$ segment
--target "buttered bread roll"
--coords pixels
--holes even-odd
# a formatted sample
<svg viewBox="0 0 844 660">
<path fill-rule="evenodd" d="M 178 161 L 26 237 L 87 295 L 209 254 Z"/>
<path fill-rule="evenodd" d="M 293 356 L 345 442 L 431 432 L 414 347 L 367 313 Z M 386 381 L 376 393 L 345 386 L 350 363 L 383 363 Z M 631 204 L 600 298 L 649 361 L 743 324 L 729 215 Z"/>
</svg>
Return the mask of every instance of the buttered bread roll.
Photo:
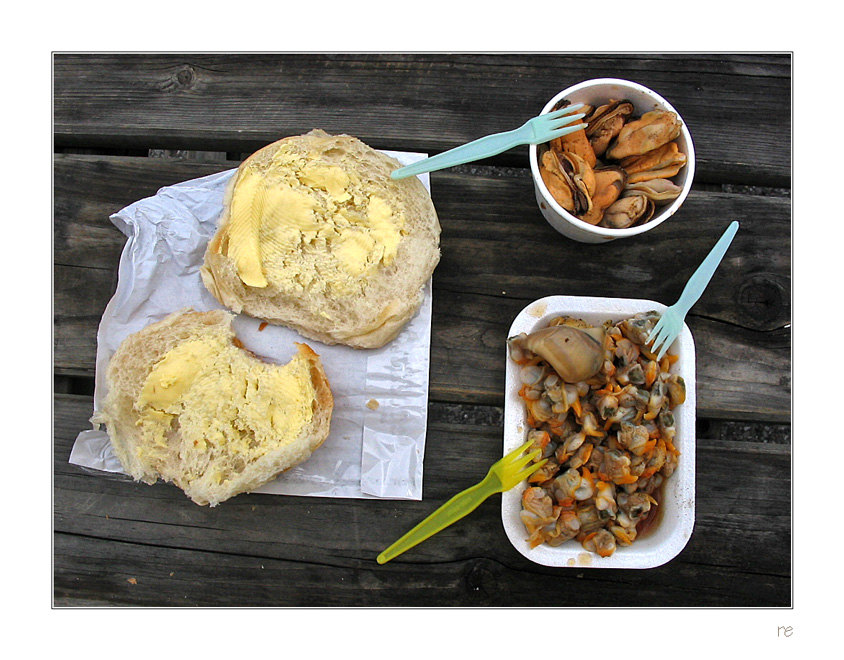
<svg viewBox="0 0 844 660">
<path fill-rule="evenodd" d="M 328 436 L 333 406 L 332 393 L 318 355 L 305 344 L 298 344 L 298 353 L 285 365 L 268 364 L 241 347 L 230 325 L 234 316 L 223 309 L 203 313 L 184 309 L 125 338 L 109 362 L 106 374 L 108 390 L 102 409 L 91 420 L 97 424 L 105 424 L 113 448 L 125 471 L 133 478 L 151 484 L 161 479 L 175 483 L 197 504 L 213 506 L 237 494 L 254 490 L 287 469 L 308 459 Z"/>
<path fill-rule="evenodd" d="M 241 164 L 228 187 L 217 231 L 207 248 L 201 274 L 205 286 L 226 308 L 276 324 L 291 327 L 306 337 L 328 344 L 343 344 L 358 348 L 377 348 L 392 340 L 413 316 L 423 301 L 423 289 L 438 263 L 440 227 L 429 193 L 416 177 L 393 181 L 389 174 L 402 164 L 349 135 L 332 136 L 318 129 L 305 135 L 285 138 L 256 152 Z"/>
</svg>

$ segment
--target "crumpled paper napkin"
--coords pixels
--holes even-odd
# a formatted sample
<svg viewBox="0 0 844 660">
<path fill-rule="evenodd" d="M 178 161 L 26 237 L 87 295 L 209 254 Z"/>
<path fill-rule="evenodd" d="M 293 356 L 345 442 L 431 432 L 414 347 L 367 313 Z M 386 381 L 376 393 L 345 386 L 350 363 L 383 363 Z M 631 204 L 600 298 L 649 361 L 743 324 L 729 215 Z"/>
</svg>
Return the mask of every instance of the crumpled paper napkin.
<svg viewBox="0 0 844 660">
<path fill-rule="evenodd" d="M 288 470 L 255 492 L 349 498 L 421 499 L 427 412 L 432 295 L 429 281 L 421 308 L 396 339 L 378 350 L 357 350 L 343 346 L 330 346 L 305 338 L 287 328 L 269 325 L 260 331 L 260 321 L 240 314 L 232 326 L 247 349 L 267 360 L 285 364 L 296 352 L 294 342 L 306 342 L 320 355 L 332 388 L 335 404 L 329 437 L 309 460 Z M 162 188 L 154 196 L 137 201 L 109 218 L 127 237 L 119 266 L 117 291 L 105 310 L 99 327 L 94 405 L 98 410 L 106 394 L 105 366 L 123 338 L 172 312 L 189 306 L 201 312 L 222 307 L 203 286 L 199 272 L 207 243 L 214 233 L 227 183 L 237 170 L 231 170 Z M 103 428 L 80 431 L 70 455 L 71 464 L 112 472 L 123 472 Z M 422 153 L 384 152 L 406 165 L 426 157 Z M 419 177 L 430 191 L 428 174 Z"/>
</svg>

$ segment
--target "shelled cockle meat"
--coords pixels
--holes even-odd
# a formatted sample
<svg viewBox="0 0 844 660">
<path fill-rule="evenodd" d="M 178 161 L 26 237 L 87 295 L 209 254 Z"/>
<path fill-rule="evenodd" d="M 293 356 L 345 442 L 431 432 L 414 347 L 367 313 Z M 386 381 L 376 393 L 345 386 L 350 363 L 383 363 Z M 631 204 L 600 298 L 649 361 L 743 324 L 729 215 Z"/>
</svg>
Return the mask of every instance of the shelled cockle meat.
<svg viewBox="0 0 844 660">
<path fill-rule="evenodd" d="M 658 362 L 645 340 L 660 316 L 655 312 L 646 312 L 616 323 L 608 321 L 599 327 L 568 317 L 556 317 L 544 328 L 508 339 L 509 358 L 519 365 L 520 397 L 525 404 L 527 437 L 541 453 L 535 460 L 548 461 L 528 479 L 528 487 L 523 491 L 521 516 L 531 548 L 545 543 L 553 547 L 574 539 L 585 549 L 605 557 L 613 554 L 618 546 L 629 546 L 652 524 L 662 493 L 661 486 L 677 469 L 681 453 L 675 444 L 676 428 L 673 410 L 686 400 L 685 383 L 680 375 L 671 371 L 678 356 L 669 353 Z"/>
</svg>

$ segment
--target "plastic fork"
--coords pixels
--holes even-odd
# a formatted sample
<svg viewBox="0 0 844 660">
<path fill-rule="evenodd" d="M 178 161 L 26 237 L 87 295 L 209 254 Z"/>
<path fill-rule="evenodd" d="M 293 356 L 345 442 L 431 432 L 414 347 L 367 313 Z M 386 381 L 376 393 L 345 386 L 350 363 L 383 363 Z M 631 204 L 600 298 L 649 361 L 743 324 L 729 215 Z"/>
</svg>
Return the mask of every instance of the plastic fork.
<svg viewBox="0 0 844 660">
<path fill-rule="evenodd" d="M 524 456 L 521 455 L 533 442 L 529 441 L 514 450 L 492 465 L 487 475 L 481 482 L 457 494 L 377 556 L 377 563 L 383 564 L 410 549 L 469 514 L 488 498 L 497 493 L 502 493 L 514 487 L 544 465 L 548 459 L 542 460 L 529 466 L 525 467 L 540 454 L 541 450 L 537 449 Z"/>
<path fill-rule="evenodd" d="M 555 111 L 532 118 L 520 127 L 510 131 L 489 135 L 447 151 L 395 170 L 391 174 L 392 179 L 401 179 L 427 172 L 435 171 L 495 155 L 524 144 L 540 144 L 585 128 L 587 124 L 568 125 L 582 118 L 584 114 L 568 114 L 583 107 L 583 104 L 579 103 Z"/>
<path fill-rule="evenodd" d="M 657 359 L 661 360 L 668 349 L 678 336 L 682 330 L 685 317 L 689 310 L 699 299 L 712 277 L 737 232 L 739 225 L 738 221 L 733 221 L 689 280 L 677 302 L 663 312 L 660 319 L 648 335 L 647 343 L 652 344 L 651 351 L 657 354 Z"/>
</svg>

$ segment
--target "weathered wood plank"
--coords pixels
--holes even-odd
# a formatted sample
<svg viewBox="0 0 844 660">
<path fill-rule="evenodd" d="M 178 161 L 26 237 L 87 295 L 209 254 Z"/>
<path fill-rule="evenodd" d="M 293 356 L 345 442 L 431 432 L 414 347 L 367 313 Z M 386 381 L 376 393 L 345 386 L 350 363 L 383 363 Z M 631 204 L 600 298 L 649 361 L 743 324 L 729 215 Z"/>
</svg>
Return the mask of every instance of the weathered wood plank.
<svg viewBox="0 0 844 660">
<path fill-rule="evenodd" d="M 791 604 L 790 303 L 791 204 L 786 190 L 764 191 L 776 197 L 756 195 L 754 186 L 790 188 L 791 55 L 785 54 L 291 54 L 61 54 L 55 55 L 54 372 L 69 394 L 54 394 L 54 603 L 58 606 L 534 606 L 538 599 L 551 606 L 786 607 Z M 515 127 L 567 84 L 604 75 L 638 80 L 662 93 L 685 115 L 699 156 L 696 185 L 679 215 L 644 238 L 596 246 L 573 243 L 553 232 L 536 209 L 524 146 L 487 161 L 432 174 L 434 197 L 443 225 L 442 261 L 435 275 L 430 401 L 423 502 L 242 495 L 213 509 L 195 506 L 173 485 L 144 486 L 124 476 L 90 472 L 67 463 L 73 441 L 92 413 L 91 383 L 97 323 L 112 292 L 124 238 L 107 216 L 166 185 L 236 166 L 243 156 L 272 140 L 316 127 L 357 135 L 376 148 L 436 152 L 485 134 Z M 536 566 L 511 547 L 500 523 L 500 497 L 493 497 L 465 520 L 383 567 L 375 564 L 376 553 L 460 489 L 476 482 L 501 452 L 505 341 L 511 320 L 530 300 L 553 294 L 643 297 L 670 303 L 730 219 L 743 226 L 711 285 L 689 319 L 698 352 L 697 523 L 689 544 L 677 559 L 649 571 L 563 570 Z"/>
<path fill-rule="evenodd" d="M 740 221 L 741 229 L 716 275 L 715 283 L 734 282 L 733 286 L 712 286 L 694 309 L 699 314 L 756 330 L 774 331 L 790 323 L 790 198 L 694 191 L 676 216 L 653 231 L 634 238 L 595 245 L 580 244 L 562 237 L 544 221 L 534 200 L 532 185 L 528 177 L 504 169 L 501 176 L 444 172 L 433 173 L 432 194 L 443 228 L 441 243 L 443 255 L 434 280 L 439 288 L 493 295 L 511 295 L 529 299 L 558 294 L 648 298 L 669 303 L 675 301 L 689 277 L 731 219 Z M 212 164 L 176 160 L 73 155 L 55 157 L 55 263 L 113 268 L 125 240 L 107 217 L 133 201 L 153 194 L 162 186 L 228 169 L 238 163 Z"/>
<path fill-rule="evenodd" d="M 71 267 L 55 264 L 53 270 L 54 283 L 53 292 L 54 315 L 53 320 L 53 363 L 55 373 L 93 376 L 96 357 L 96 336 L 102 314 L 116 287 L 116 270 L 97 268 Z"/>
<path fill-rule="evenodd" d="M 436 153 L 483 135 L 514 128 L 536 112 L 561 89 L 586 79 L 608 77 L 632 79 L 658 91 L 681 112 L 693 135 L 698 155 L 698 181 L 714 183 L 740 183 L 786 187 L 790 185 L 791 54 L 688 54 L 661 55 L 591 54 L 239 54 L 58 54 L 54 56 L 55 147 L 194 149 L 248 152 L 281 137 L 317 128 L 356 135 L 373 146 Z M 526 164 L 526 147 L 505 153 L 490 162 Z M 491 80 L 512 80 L 511 84 L 490 85 Z"/>
<path fill-rule="evenodd" d="M 113 269 L 118 261 L 125 241 L 124 235 L 110 222 L 109 217 L 135 201 L 154 195 L 162 187 L 226 170 L 238 166 L 239 162 L 215 163 L 182 160 L 177 158 L 138 158 L 114 156 L 59 155 L 54 156 L 54 262 L 58 264 Z"/>
<path fill-rule="evenodd" d="M 562 238 L 544 220 L 536 207 L 529 178 L 506 169 L 497 174 L 442 172 L 433 174 L 432 191 L 442 223 L 442 258 L 434 277 L 434 316 L 431 371 L 431 396 L 438 400 L 501 405 L 504 382 L 503 346 L 512 319 L 533 299 L 558 294 L 651 299 L 669 304 L 677 299 L 687 279 L 731 218 L 743 225 L 710 287 L 687 320 L 698 341 L 699 414 L 783 422 L 790 420 L 790 199 L 694 191 L 676 217 L 643 237 L 599 245 L 584 245 Z M 113 290 L 116 268 L 125 237 L 108 221 L 109 214 L 165 185 L 219 171 L 237 163 L 213 164 L 164 159 L 59 155 L 56 159 L 55 270 L 55 366 L 63 373 L 93 373 L 98 320 Z"/>
<path fill-rule="evenodd" d="M 787 422 L 791 420 L 790 331 L 763 333 L 742 330 L 707 318 L 695 316 L 686 320 L 696 341 L 697 412 L 702 417 L 756 420 L 770 422 Z M 434 323 L 431 350 L 431 396 L 434 400 L 495 405 L 503 405 L 505 381 L 505 344 L 512 319 L 521 311 L 525 301 L 455 293 L 439 296 L 434 292 Z"/>
<path fill-rule="evenodd" d="M 635 595 L 636 606 L 689 606 L 782 607 L 790 605 L 790 447 L 698 439 L 697 522 L 693 536 L 681 556 L 661 567 L 646 571 L 566 570 L 541 567 L 520 556 L 507 540 L 500 521 L 500 497 L 492 498 L 466 519 L 383 567 L 373 561 L 378 552 L 457 491 L 479 479 L 501 452 L 501 429 L 495 424 L 432 421 L 426 446 L 424 501 L 408 502 L 241 495 L 213 509 L 194 505 L 172 485 L 145 486 L 124 478 L 88 472 L 66 462 L 77 429 L 86 428 L 92 405 L 90 397 L 55 396 L 54 491 L 54 597 L 57 605 L 326 606 L 527 606 L 541 593 L 550 606 L 617 606 Z"/>
</svg>

